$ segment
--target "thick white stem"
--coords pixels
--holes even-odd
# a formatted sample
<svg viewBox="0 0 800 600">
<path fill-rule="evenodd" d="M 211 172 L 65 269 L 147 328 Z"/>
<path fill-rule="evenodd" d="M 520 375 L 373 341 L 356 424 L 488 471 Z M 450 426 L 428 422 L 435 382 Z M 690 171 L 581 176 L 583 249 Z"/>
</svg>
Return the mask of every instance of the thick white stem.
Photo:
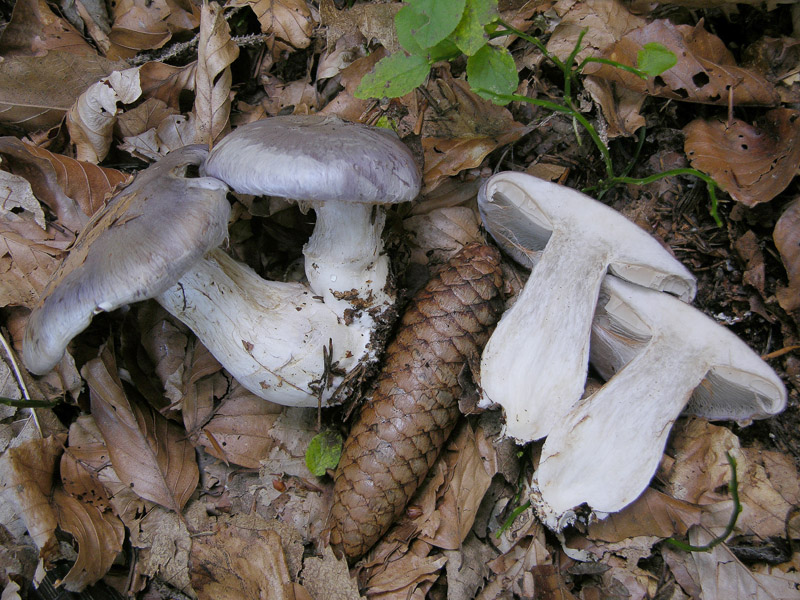
<svg viewBox="0 0 800 600">
<path fill-rule="evenodd" d="M 384 254 L 381 236 L 385 220 L 385 211 L 381 208 L 370 204 L 346 203 L 315 204 L 316 223 L 313 234 L 304 248 L 305 268 L 310 288 L 341 316 L 353 311 L 365 312 L 375 307 L 390 307 L 394 302 L 394 296 L 387 288 L 389 265 L 388 257 Z"/>
<path fill-rule="evenodd" d="M 317 406 L 316 388 L 324 373 L 323 348 L 332 343 L 332 359 L 343 372 L 348 372 L 363 362 L 375 360 L 374 354 L 369 348 L 371 331 L 356 324 L 346 325 L 333 310 L 315 297 L 313 292 L 301 284 L 266 281 L 246 266 L 238 263 L 219 250 L 214 250 L 184 275 L 177 284 L 156 298 L 168 311 L 192 329 L 201 341 L 230 373 L 251 392 L 269 401 L 292 406 Z M 333 376 L 332 386 L 323 389 L 322 404 L 327 404 L 336 388 L 342 381 L 342 375 Z"/>
<path fill-rule="evenodd" d="M 607 250 L 601 243 L 593 247 L 567 233 L 552 236 L 514 306 L 504 314 L 483 353 L 481 367 L 481 382 L 484 398 L 503 406 L 506 417 L 506 434 L 523 442 L 543 438 L 582 395 L 586 379 L 591 322 L 601 283 L 607 267 Z"/>
</svg>

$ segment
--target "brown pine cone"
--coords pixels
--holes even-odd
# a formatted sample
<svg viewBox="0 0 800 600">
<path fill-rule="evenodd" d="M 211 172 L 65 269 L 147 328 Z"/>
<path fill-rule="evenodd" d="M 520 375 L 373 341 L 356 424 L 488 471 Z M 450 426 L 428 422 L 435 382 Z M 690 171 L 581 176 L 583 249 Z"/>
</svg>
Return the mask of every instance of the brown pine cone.
<svg viewBox="0 0 800 600">
<path fill-rule="evenodd" d="M 459 375 L 469 359 L 477 359 L 502 311 L 500 257 L 496 249 L 482 244 L 469 244 L 451 258 L 443 268 L 411 301 L 403 317 L 395 338 L 387 348 L 383 368 L 347 439 L 335 477 L 334 498 L 330 521 L 330 543 L 351 559 L 361 556 L 382 536 L 400 515 L 433 464 L 459 417 L 458 399 L 462 392 Z"/>
</svg>

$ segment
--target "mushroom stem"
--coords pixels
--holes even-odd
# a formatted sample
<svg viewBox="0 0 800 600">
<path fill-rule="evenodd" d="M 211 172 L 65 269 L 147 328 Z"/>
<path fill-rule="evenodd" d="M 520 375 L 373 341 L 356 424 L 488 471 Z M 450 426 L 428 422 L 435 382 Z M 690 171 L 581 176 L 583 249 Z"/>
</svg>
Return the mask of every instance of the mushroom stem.
<svg viewBox="0 0 800 600">
<path fill-rule="evenodd" d="M 337 373 L 346 373 L 365 362 L 374 361 L 374 352 L 370 350 L 370 329 L 356 324 L 346 325 L 331 308 L 327 306 L 302 284 L 264 280 L 249 268 L 216 249 L 199 261 L 173 286 L 155 298 L 168 311 L 192 329 L 199 339 L 235 378 L 250 391 L 263 398 L 280 404 L 296 406 L 317 406 L 319 399 L 315 382 L 322 386 L 321 404 L 326 405 L 344 379 L 343 375 L 327 373 L 322 349 L 332 345 L 331 364 L 336 364 Z"/>
<path fill-rule="evenodd" d="M 304 248 L 305 270 L 311 289 L 333 307 L 341 317 L 346 309 L 367 310 L 373 307 L 393 304 L 394 299 L 386 290 L 389 268 L 388 257 L 382 253 L 383 247 L 381 235 L 385 221 L 385 211 L 374 205 L 351 203 L 313 203 L 316 214 L 316 224 L 312 235 Z"/>
<path fill-rule="evenodd" d="M 534 284 L 525 286 L 513 307 L 505 313 L 483 353 L 483 362 L 502 361 L 503 368 L 481 370 L 482 387 L 490 398 L 500 398 L 506 390 L 530 390 L 533 385 L 536 389 L 536 397 L 544 399 L 549 410 L 541 410 L 542 405 L 534 402 L 518 407 L 517 411 L 506 415 L 506 434 L 517 439 L 528 441 L 544 437 L 582 393 L 586 379 L 592 318 L 601 283 L 606 272 L 605 249 L 602 244 L 590 247 L 569 233 L 562 236 L 553 236 L 548 243 L 549 260 L 536 263 L 529 280 Z M 576 261 L 575 247 L 582 247 L 583 255 Z M 524 352 L 508 352 L 509 348 L 525 348 Z M 540 376 L 531 379 L 532 366 Z"/>
</svg>

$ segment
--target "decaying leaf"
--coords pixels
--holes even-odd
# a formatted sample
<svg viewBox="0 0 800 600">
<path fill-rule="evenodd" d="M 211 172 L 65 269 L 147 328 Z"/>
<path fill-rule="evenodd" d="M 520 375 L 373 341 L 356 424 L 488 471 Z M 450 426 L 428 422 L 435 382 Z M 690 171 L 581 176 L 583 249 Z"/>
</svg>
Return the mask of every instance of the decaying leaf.
<svg viewBox="0 0 800 600">
<path fill-rule="evenodd" d="M 11 20 L 0 34 L 0 52 L 4 57 L 17 56 L 42 56 L 52 49 L 86 56 L 96 55 L 96 51 L 91 47 L 71 24 L 55 14 L 44 0 L 18 0 L 14 5 Z"/>
<path fill-rule="evenodd" d="M 231 40 L 229 28 L 220 6 L 216 4 L 206 4 L 202 7 L 197 69 L 195 77 L 195 96 L 194 112 L 196 120 L 195 142 L 212 145 L 230 129 L 230 93 L 232 77 L 230 69 L 230 65 L 239 54 L 238 46 Z"/>
<path fill-rule="evenodd" d="M 49 128 L 57 125 L 79 96 L 90 86 L 120 66 L 116 63 L 98 56 L 83 56 L 61 51 L 50 51 L 45 56 L 37 57 L 20 56 L 4 58 L 0 63 L 0 122 L 17 127 L 27 132 Z"/>
<path fill-rule="evenodd" d="M 62 584 L 66 590 L 78 592 L 95 583 L 107 573 L 120 551 L 125 537 L 123 524 L 117 516 L 109 512 L 103 512 L 91 504 L 82 503 L 58 487 L 53 494 L 53 504 L 60 528 L 72 534 L 78 546 L 78 556 L 70 571 L 62 580 Z"/>
<path fill-rule="evenodd" d="M 149 407 L 127 398 L 117 374 L 114 359 L 106 348 L 100 358 L 88 362 L 80 372 L 90 387 L 92 412 L 106 442 L 113 466 L 119 478 L 139 496 L 179 513 L 197 485 L 199 474 L 193 447 L 185 436 L 185 432 Z"/>
<path fill-rule="evenodd" d="M 109 506 L 109 494 L 100 479 L 100 471 L 111 464 L 106 445 L 91 415 L 83 415 L 71 424 L 69 432 L 69 444 L 61 458 L 60 469 L 62 484 L 66 492 L 74 497 L 103 511 L 107 510 Z"/>
<path fill-rule="evenodd" d="M 800 112 L 787 108 L 778 108 L 766 113 L 762 121 L 754 125 L 735 119 L 731 121 L 695 119 L 684 128 L 686 134 L 685 149 L 692 166 L 712 176 L 718 184 L 736 200 L 750 207 L 770 200 L 784 190 L 795 176 L 800 160 Z"/>
<path fill-rule="evenodd" d="M 180 94 L 185 90 L 193 90 L 195 85 L 195 75 L 198 63 L 193 62 L 183 67 L 176 67 L 159 62 L 147 62 L 139 68 L 142 97 L 161 100 L 170 108 L 176 111 L 180 111 Z"/>
<path fill-rule="evenodd" d="M 778 288 L 777 296 L 781 307 L 788 312 L 794 311 L 800 308 L 800 199 L 794 199 L 785 210 L 776 224 L 773 233 L 773 237 L 776 247 L 780 253 L 788 278 L 788 286 Z"/>
<path fill-rule="evenodd" d="M 400 10 L 401 6 L 395 3 L 366 3 L 351 5 L 342 10 L 338 10 L 335 6 L 333 0 L 320 0 L 320 15 L 321 25 L 326 28 L 327 42 L 329 50 L 342 39 L 352 37 L 356 34 L 362 36 L 366 41 L 377 40 L 384 49 L 391 53 L 399 50 L 394 20 L 396 13 Z"/>
<path fill-rule="evenodd" d="M 0 497 L 12 507 L 17 517 L 21 519 L 40 551 L 40 556 L 46 560 L 56 552 L 57 542 L 55 535 L 57 524 L 56 516 L 49 502 L 53 487 L 55 466 L 61 454 L 65 435 L 30 440 L 7 450 L 0 458 Z"/>
<path fill-rule="evenodd" d="M 361 600 L 357 583 L 350 575 L 346 560 L 336 558 L 331 548 L 328 546 L 323 549 L 322 558 L 312 557 L 305 560 L 302 573 L 303 585 L 313 598 L 335 598 L 339 600 Z"/>
<path fill-rule="evenodd" d="M 99 162 L 105 158 L 111 146 L 112 135 L 117 113 L 117 103 L 130 104 L 141 96 L 142 91 L 140 86 L 138 68 L 115 71 L 105 78 L 94 84 L 81 95 L 67 115 L 66 123 L 72 140 L 76 147 L 76 156 L 78 160 L 93 163 Z"/>
<path fill-rule="evenodd" d="M 10 172 L 23 177 L 29 182 L 37 199 L 48 207 L 56 216 L 60 226 L 75 233 L 80 231 L 90 218 L 103 204 L 105 199 L 117 185 L 128 181 L 129 175 L 120 171 L 73 159 L 23 142 L 13 137 L 1 137 L 0 142 L 0 156 L 3 160 L 2 166 Z"/>
<path fill-rule="evenodd" d="M 670 21 L 662 19 L 653 21 L 628 33 L 615 44 L 603 51 L 603 58 L 635 67 L 638 53 L 647 43 L 658 42 L 678 56 L 678 64 L 656 77 L 644 80 L 633 74 L 610 65 L 593 63 L 585 68 L 585 73 L 615 82 L 639 93 L 685 101 L 725 105 L 731 102 L 735 105 L 776 105 L 780 99 L 773 85 L 759 74 L 738 66 L 732 54 L 721 40 L 704 29 L 702 21 L 694 27 L 686 25 L 673 25 Z"/>
<path fill-rule="evenodd" d="M 236 0 L 230 3 L 231 6 L 239 6 L 250 5 L 260 23 L 262 32 L 269 35 L 273 35 L 287 42 L 295 48 L 306 48 L 310 43 L 310 37 L 314 24 L 311 13 L 305 0 Z"/>
<path fill-rule="evenodd" d="M 114 60 L 131 58 L 137 54 L 140 50 L 160 48 L 170 39 L 171 35 L 169 26 L 166 20 L 171 14 L 170 8 L 165 0 L 117 0 L 112 4 L 113 10 L 113 24 L 108 36 L 111 45 L 107 55 Z"/>
<path fill-rule="evenodd" d="M 10 212 L 16 215 L 28 213 L 42 230 L 46 230 L 45 216 L 41 206 L 34 194 L 29 182 L 22 177 L 5 171 L 0 171 L 0 218 L 8 216 Z"/>
</svg>

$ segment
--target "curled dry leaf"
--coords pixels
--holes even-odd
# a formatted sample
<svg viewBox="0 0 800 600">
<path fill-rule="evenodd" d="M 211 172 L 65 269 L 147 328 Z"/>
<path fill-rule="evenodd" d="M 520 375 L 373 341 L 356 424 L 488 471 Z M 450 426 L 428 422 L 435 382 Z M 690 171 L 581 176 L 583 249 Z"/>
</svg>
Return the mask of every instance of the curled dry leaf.
<svg viewBox="0 0 800 600">
<path fill-rule="evenodd" d="M 783 213 L 776 224 L 773 233 L 773 238 L 782 260 L 788 276 L 788 286 L 780 287 L 777 292 L 777 297 L 781 307 L 788 312 L 795 311 L 800 307 L 800 199 L 794 199 Z"/>
<path fill-rule="evenodd" d="M 84 503 L 69 495 L 58 487 L 53 494 L 53 504 L 60 528 L 72 534 L 78 546 L 78 555 L 75 562 L 61 583 L 67 591 L 79 592 L 100 580 L 108 571 L 121 550 L 125 535 L 124 526 L 117 516 L 109 512 L 103 512 L 91 504 Z"/>
<path fill-rule="evenodd" d="M 232 523 L 223 521 L 217 525 L 212 535 L 200 536 L 193 539 L 190 562 L 191 583 L 200 600 L 224 598 L 232 600 L 259 598 L 268 598 L 276 600 L 295 600 L 294 588 L 288 569 L 279 534 L 271 529 L 262 530 L 238 527 Z"/>
<path fill-rule="evenodd" d="M 45 216 L 41 206 L 33 191 L 29 182 L 21 176 L 4 171 L 0 171 L 0 218 L 8 218 L 10 214 L 32 217 L 33 221 L 43 230 L 46 230 Z"/>
<path fill-rule="evenodd" d="M 40 556 L 46 560 L 57 551 L 57 541 L 55 537 L 56 517 L 49 500 L 53 488 L 55 466 L 61 454 L 66 436 L 61 435 L 29 440 L 15 447 L 8 449 L 0 458 L 0 498 L 14 508 L 14 512 L 23 522 L 40 551 Z"/>
<path fill-rule="evenodd" d="M 159 62 L 147 62 L 139 68 L 142 97 L 161 100 L 170 108 L 178 112 L 180 111 L 180 94 L 185 90 L 194 90 L 197 63 L 193 62 L 183 67 L 176 67 Z"/>
<path fill-rule="evenodd" d="M 228 6 L 240 6 L 249 5 L 258 19 L 263 33 L 276 37 L 287 42 L 295 48 L 306 48 L 310 43 L 310 38 L 314 25 L 311 12 L 305 0 L 234 0 Z"/>
<path fill-rule="evenodd" d="M 161 48 L 171 37 L 170 29 L 166 20 L 171 14 L 170 8 L 165 0 L 118 0 L 112 4 L 113 10 L 112 14 L 113 20 L 112 28 L 108 35 L 108 39 L 111 45 L 107 53 L 109 59 L 118 60 L 131 58 L 142 50 Z"/>
<path fill-rule="evenodd" d="M 771 200 L 786 188 L 795 176 L 800 159 L 800 112 L 785 107 L 768 111 L 759 123 L 752 125 L 736 119 L 730 121 L 696 119 L 683 128 L 686 135 L 685 150 L 693 167 L 712 176 L 718 184 L 736 200 L 750 207 Z"/>
<path fill-rule="evenodd" d="M 238 46 L 231 40 L 229 28 L 221 7 L 216 4 L 204 4 L 201 13 L 197 69 L 195 79 L 195 97 L 194 110 L 196 121 L 195 142 L 211 145 L 225 134 L 230 129 L 230 93 L 232 77 L 230 69 L 231 64 L 239 55 Z"/>
<path fill-rule="evenodd" d="M 94 213 L 103 205 L 104 201 L 117 185 L 128 181 L 129 175 L 115 169 L 100 167 L 91 163 L 83 162 L 30 145 L 12 137 L 1 137 L 0 142 L 0 155 L 3 161 L 3 168 L 28 180 L 36 197 L 55 214 L 60 226 L 74 232 L 80 231 Z"/>
<path fill-rule="evenodd" d="M 119 479 L 140 497 L 149 500 L 176 512 L 180 512 L 197 486 L 199 474 L 194 451 L 183 430 L 146 405 L 128 399 L 116 372 L 116 366 L 109 350 L 105 348 L 100 357 L 89 362 L 80 370 L 90 389 L 92 412 L 106 442 L 111 460 Z"/>
<path fill-rule="evenodd" d="M 66 123 L 72 140 L 76 147 L 76 156 L 78 160 L 96 163 L 104 159 L 110 149 L 117 112 L 117 103 L 130 104 L 139 98 L 142 92 L 139 81 L 138 67 L 121 71 L 115 71 L 105 78 L 94 84 L 81 95 L 67 115 Z"/>
<path fill-rule="evenodd" d="M 603 52 L 602 57 L 627 65 L 636 66 L 638 52 L 648 43 L 661 43 L 678 57 L 678 64 L 656 77 L 644 80 L 633 74 L 610 65 L 594 63 L 587 66 L 585 73 L 615 82 L 639 93 L 679 100 L 702 103 L 726 105 L 731 101 L 736 105 L 777 105 L 780 99 L 773 85 L 758 73 L 739 67 L 732 54 L 721 40 L 704 29 L 702 21 L 694 27 L 686 25 L 675 25 L 664 19 L 654 21 L 630 32 Z"/>
<path fill-rule="evenodd" d="M 54 14 L 45 0 L 18 0 L 14 5 L 11 19 L 0 36 L 0 52 L 4 57 L 15 56 L 42 56 L 52 49 L 86 56 L 95 56 L 96 52 L 70 23 Z"/>
<path fill-rule="evenodd" d="M 57 126 L 79 96 L 90 86 L 117 68 L 118 64 L 98 56 L 83 56 L 61 51 L 50 51 L 43 57 L 8 57 L 0 62 L 0 123 L 13 126 L 28 132 Z"/>
</svg>

